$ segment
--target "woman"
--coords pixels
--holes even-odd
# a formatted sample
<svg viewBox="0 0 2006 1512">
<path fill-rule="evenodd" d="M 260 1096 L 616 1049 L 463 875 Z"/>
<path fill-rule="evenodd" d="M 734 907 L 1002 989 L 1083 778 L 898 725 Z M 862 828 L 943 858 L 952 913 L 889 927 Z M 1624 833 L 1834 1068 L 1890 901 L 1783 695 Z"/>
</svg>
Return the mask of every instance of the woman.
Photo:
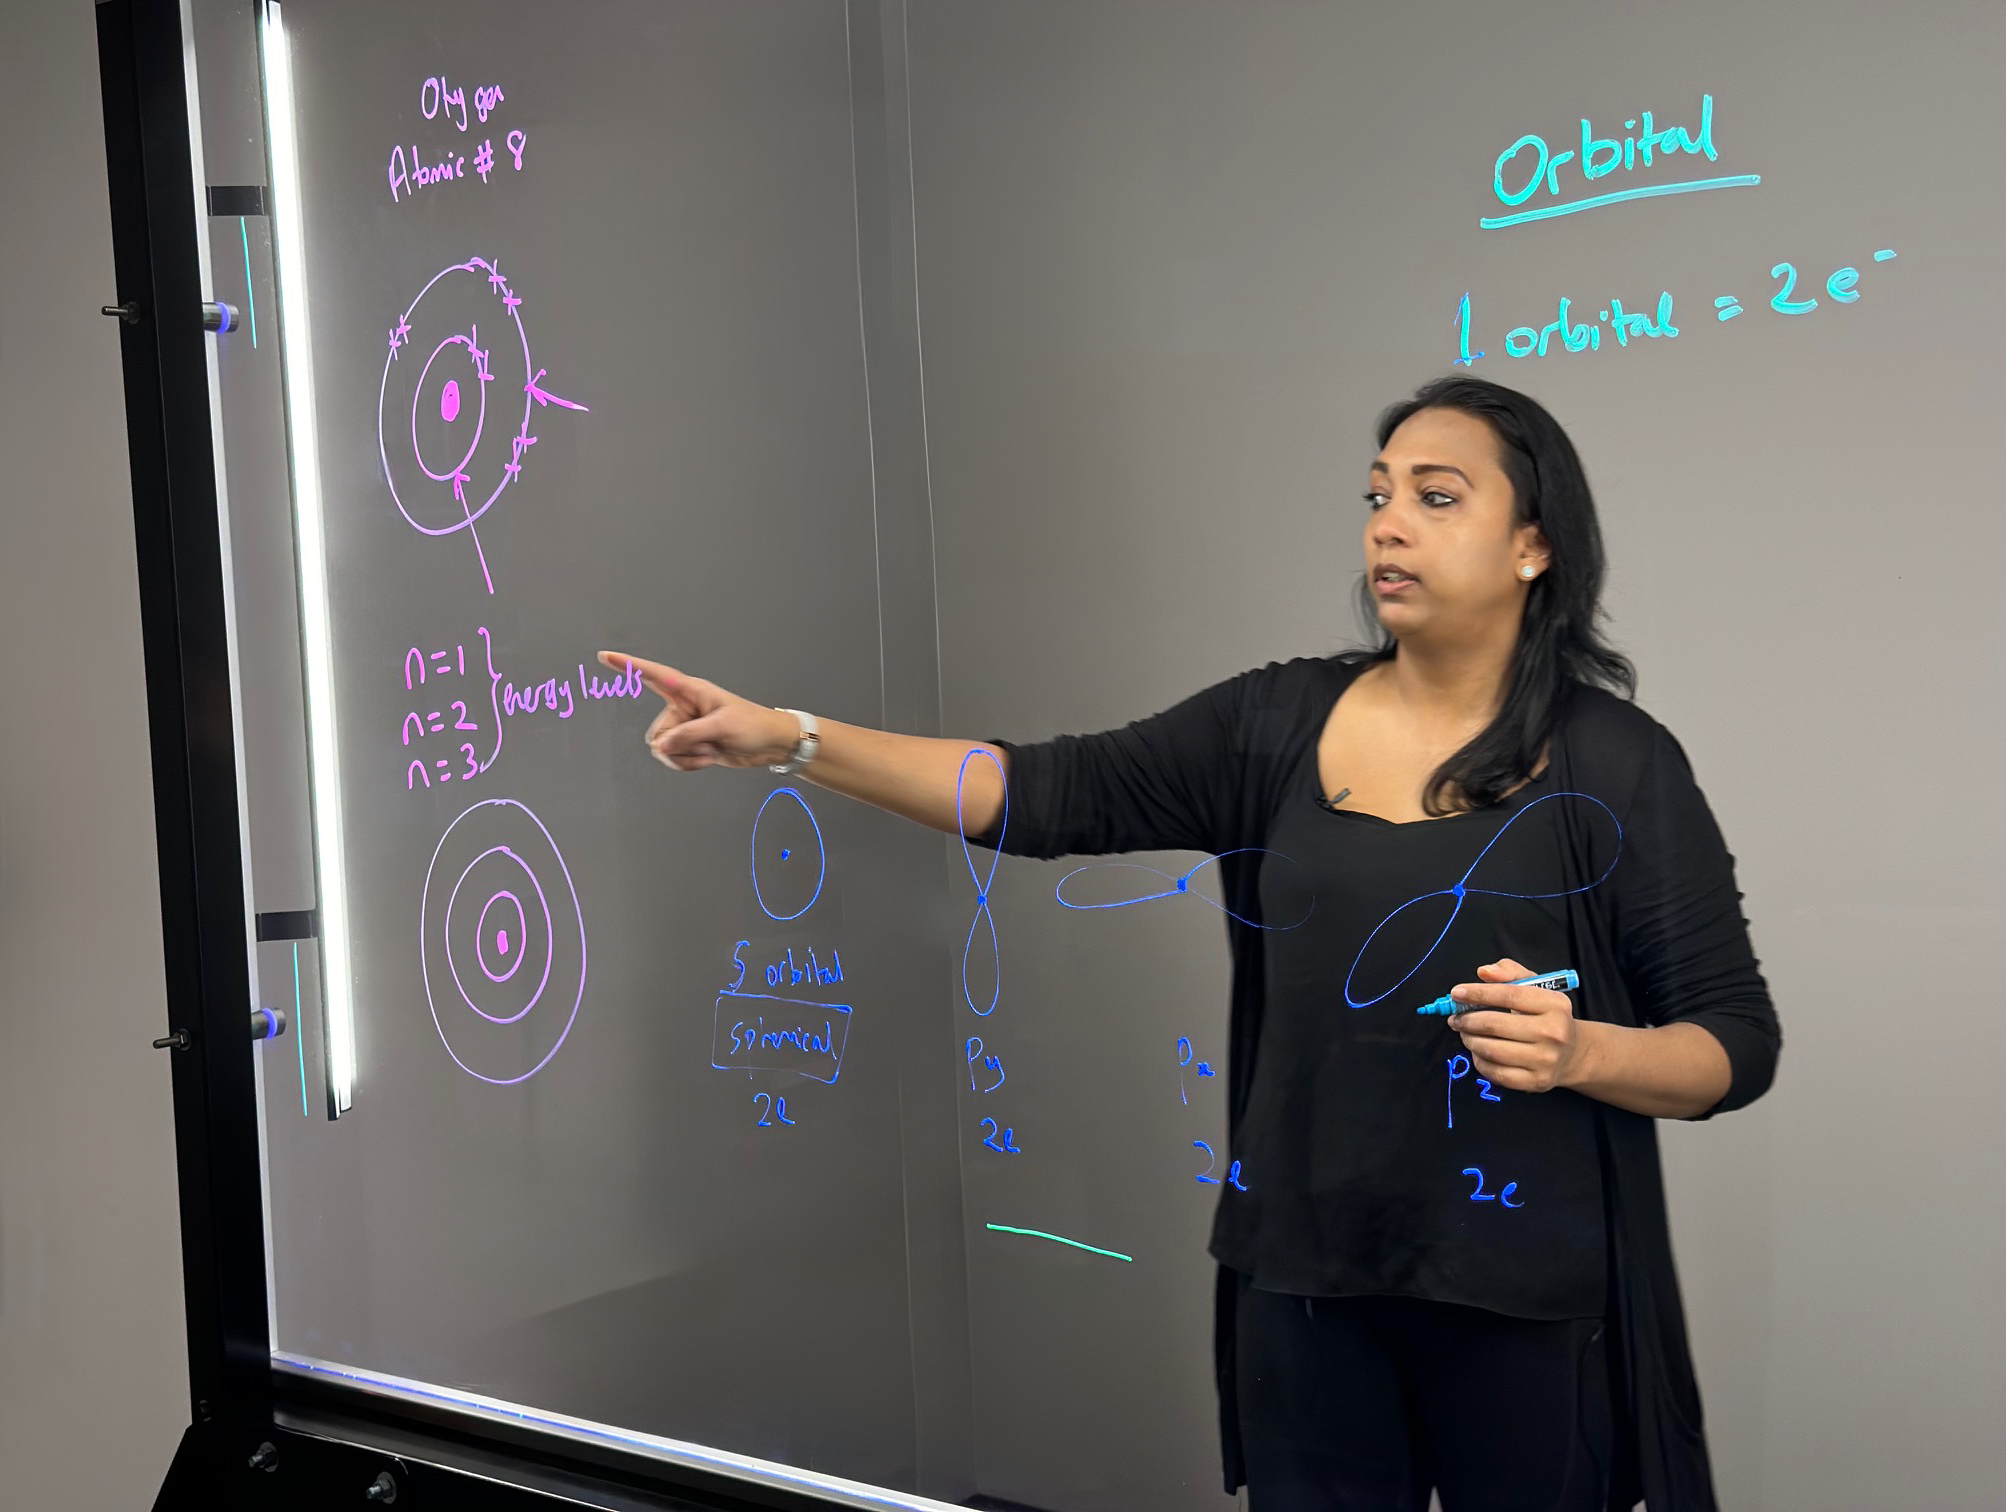
<svg viewBox="0 0 2006 1512">
<path fill-rule="evenodd" d="M 821 786 L 994 847 L 1009 790 L 1006 850 L 1033 856 L 1184 848 L 1218 855 L 1233 957 L 1229 1134 L 1243 1180 L 1223 1186 L 1210 1249 L 1220 1264 L 1216 1332 L 1227 1491 L 1247 1483 L 1253 1512 L 1414 1509 L 1536 1509 L 1710 1510 L 1715 1502 L 1672 1262 L 1653 1118 L 1704 1118 L 1751 1102 L 1771 1083 L 1781 1035 L 1739 906 L 1732 861 L 1677 740 L 1630 701 L 1635 672 L 1596 632 L 1604 560 L 1592 499 L 1575 450 L 1552 416 L 1525 395 L 1467 376 L 1434 382 L 1382 417 L 1365 500 L 1363 598 L 1381 631 L 1375 648 L 1266 665 L 1117 731 L 1023 746 L 927 739 L 796 718 L 653 663 L 634 663 L 666 703 L 646 738 L 673 770 L 796 762 Z M 1578 973 L 1577 995 L 1517 980 L 1565 968 Z M 1448 993 L 1454 1014 L 1416 1012 Z"/>
</svg>

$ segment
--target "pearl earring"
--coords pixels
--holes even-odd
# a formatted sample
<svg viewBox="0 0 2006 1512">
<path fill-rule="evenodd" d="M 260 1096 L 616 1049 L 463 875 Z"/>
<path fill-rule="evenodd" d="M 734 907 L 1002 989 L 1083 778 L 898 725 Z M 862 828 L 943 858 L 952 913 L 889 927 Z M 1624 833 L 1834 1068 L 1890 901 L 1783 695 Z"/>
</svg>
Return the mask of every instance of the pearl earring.
<svg viewBox="0 0 2006 1512">
<path fill-rule="evenodd" d="M 1533 578 L 1535 574 L 1535 569 L 1532 565 L 1528 564 L 1522 566 L 1520 570 L 1521 576 L 1527 579 Z"/>
</svg>

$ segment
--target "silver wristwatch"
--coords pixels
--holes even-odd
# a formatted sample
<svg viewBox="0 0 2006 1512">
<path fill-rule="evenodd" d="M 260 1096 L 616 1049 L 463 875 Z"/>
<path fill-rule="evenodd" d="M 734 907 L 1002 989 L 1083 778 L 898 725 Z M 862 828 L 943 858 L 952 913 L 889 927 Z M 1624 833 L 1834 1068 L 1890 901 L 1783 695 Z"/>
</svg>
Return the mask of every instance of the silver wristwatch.
<svg viewBox="0 0 2006 1512">
<path fill-rule="evenodd" d="M 801 710 L 777 709 L 777 711 L 793 715 L 799 723 L 801 735 L 789 759 L 782 764 L 769 764 L 769 772 L 780 775 L 789 775 L 809 763 L 814 757 L 819 746 L 819 727 L 813 715 Z"/>
</svg>

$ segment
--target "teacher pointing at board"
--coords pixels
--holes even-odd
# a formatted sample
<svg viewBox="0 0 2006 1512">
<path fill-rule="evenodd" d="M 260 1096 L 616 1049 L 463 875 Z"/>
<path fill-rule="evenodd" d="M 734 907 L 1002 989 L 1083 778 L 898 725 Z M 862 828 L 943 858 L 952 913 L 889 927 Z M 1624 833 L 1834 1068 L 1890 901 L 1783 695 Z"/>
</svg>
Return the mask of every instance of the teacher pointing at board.
<svg viewBox="0 0 2006 1512">
<path fill-rule="evenodd" d="M 1215 855 L 1232 956 L 1229 1140 L 1243 1179 L 1221 1188 L 1210 1249 L 1219 1264 L 1216 1352 L 1228 1492 L 1245 1483 L 1254 1512 L 1425 1512 L 1432 1488 L 1447 1512 L 1713 1509 L 1715 1500 L 1672 1257 L 1654 1119 L 1701 1119 L 1748 1104 L 1770 1086 L 1781 1036 L 1739 904 L 1732 859 L 1677 739 L 1633 703 L 1633 667 L 1597 633 L 1604 558 L 1593 501 L 1575 448 L 1545 408 L 1520 393 L 1466 376 L 1435 381 L 1382 416 L 1363 500 L 1361 593 L 1377 645 L 1249 670 L 1119 730 L 1021 745 L 902 736 L 768 708 L 664 665 L 632 660 L 663 703 L 647 744 L 670 769 L 776 766 L 939 830 L 1030 857 L 1187 849 Z M 1520 980 L 1566 969 L 1579 981 L 1572 993 Z"/>
</svg>

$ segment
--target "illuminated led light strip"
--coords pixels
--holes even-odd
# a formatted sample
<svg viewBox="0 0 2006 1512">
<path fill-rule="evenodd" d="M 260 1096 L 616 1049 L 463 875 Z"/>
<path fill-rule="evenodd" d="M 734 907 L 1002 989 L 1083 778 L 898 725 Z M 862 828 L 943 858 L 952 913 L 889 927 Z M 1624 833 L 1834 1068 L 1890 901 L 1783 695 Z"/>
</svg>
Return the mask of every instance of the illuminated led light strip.
<svg viewBox="0 0 2006 1512">
<path fill-rule="evenodd" d="M 273 1365 L 300 1375 L 338 1379 L 376 1394 L 453 1408 L 468 1416 L 502 1423 L 527 1424 L 570 1440 L 641 1451 L 650 1456 L 758 1484 L 807 1491 L 842 1506 L 876 1512 L 967 1512 L 963 1507 L 912 1494 L 897 1492 L 865 1483 L 660 1436 L 623 1429 L 463 1391 L 275 1350 L 272 1354 Z"/>
<path fill-rule="evenodd" d="M 340 783 L 329 608 L 301 210 L 301 195 L 289 50 L 277 0 L 265 5 L 262 49 L 272 187 L 271 228 L 275 243 L 281 350 L 300 574 L 301 622 L 325 1014 L 326 1076 L 331 1116 L 338 1116 L 352 1107 L 355 1063 Z"/>
</svg>

